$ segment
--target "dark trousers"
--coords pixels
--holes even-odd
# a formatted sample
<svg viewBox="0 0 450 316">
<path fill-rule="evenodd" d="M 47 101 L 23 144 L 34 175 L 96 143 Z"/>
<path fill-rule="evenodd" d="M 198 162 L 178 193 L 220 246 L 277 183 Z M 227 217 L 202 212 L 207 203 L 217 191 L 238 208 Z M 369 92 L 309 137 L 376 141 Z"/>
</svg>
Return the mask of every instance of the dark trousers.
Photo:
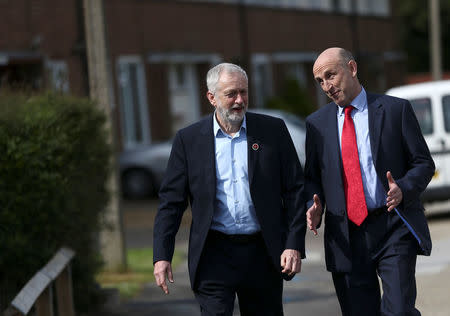
<svg viewBox="0 0 450 316">
<path fill-rule="evenodd" d="M 235 240 L 218 233 L 210 232 L 207 239 L 198 268 L 194 292 L 201 309 L 201 316 L 224 315 L 231 316 L 233 312 L 235 297 L 238 297 L 240 312 L 242 316 L 283 316 L 282 301 L 282 280 L 281 276 L 272 263 L 261 236 L 248 240 Z"/>
<path fill-rule="evenodd" d="M 415 269 L 418 243 L 394 211 L 390 213 L 386 211 L 378 215 L 369 215 L 360 227 L 350 223 L 350 240 L 352 252 L 352 269 L 350 273 L 331 273 L 343 316 L 417 316 L 422 314 L 415 308 L 416 292 Z M 381 298 L 378 276 L 381 280 L 383 293 Z"/>
</svg>

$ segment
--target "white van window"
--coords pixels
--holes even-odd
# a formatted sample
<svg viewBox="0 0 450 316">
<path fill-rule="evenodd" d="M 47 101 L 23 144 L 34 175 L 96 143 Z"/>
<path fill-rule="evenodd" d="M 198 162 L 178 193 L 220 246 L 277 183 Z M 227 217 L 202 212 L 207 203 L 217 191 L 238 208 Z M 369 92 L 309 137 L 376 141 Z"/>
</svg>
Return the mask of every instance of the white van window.
<svg viewBox="0 0 450 316">
<path fill-rule="evenodd" d="M 428 135 L 433 133 L 433 122 L 432 115 L 431 100 L 428 98 L 422 98 L 416 99 L 409 100 L 413 108 L 420 125 L 423 135 Z"/>
<path fill-rule="evenodd" d="M 443 108 L 444 120 L 445 128 L 446 132 L 450 132 L 450 95 L 444 95 L 442 101 Z"/>
</svg>

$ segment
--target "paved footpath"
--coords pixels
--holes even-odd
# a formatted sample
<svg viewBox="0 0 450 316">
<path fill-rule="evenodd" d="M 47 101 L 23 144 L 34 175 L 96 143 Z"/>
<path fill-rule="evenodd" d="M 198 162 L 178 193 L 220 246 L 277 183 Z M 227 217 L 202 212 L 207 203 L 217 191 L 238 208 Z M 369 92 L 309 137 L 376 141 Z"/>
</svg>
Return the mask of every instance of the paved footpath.
<svg viewBox="0 0 450 316">
<path fill-rule="evenodd" d="M 417 305 L 423 316 L 446 316 L 450 315 L 450 225 L 450 202 L 444 204 L 445 208 L 445 212 L 429 219 L 429 222 L 433 244 L 432 255 L 429 257 L 419 256 L 416 267 L 418 292 Z"/>
<path fill-rule="evenodd" d="M 302 273 L 298 275 L 290 282 L 285 282 L 284 291 L 284 310 L 286 316 L 294 316 L 311 314 L 332 316 L 340 314 L 338 303 L 334 291 L 330 275 L 324 268 L 323 245 L 323 230 L 320 230 L 317 238 L 308 233 L 307 238 L 308 260 L 304 260 L 302 266 Z M 450 315 L 450 246 L 450 202 L 443 206 L 446 211 L 444 216 L 432 216 L 429 221 L 433 242 L 433 251 L 431 257 L 419 256 L 417 264 L 417 281 L 418 293 L 417 306 L 424 316 L 446 316 Z M 110 306 L 110 310 L 101 316 L 158 316 L 162 315 L 179 316 L 187 316 L 200 315 L 199 309 L 190 288 L 186 261 L 174 271 L 175 283 L 169 285 L 170 294 L 166 295 L 152 283 L 146 285 L 141 293 L 133 299 Z M 154 204 L 146 204 L 134 203 L 126 205 L 124 213 L 127 246 L 132 248 L 149 247 L 152 243 L 151 228 L 153 224 L 154 211 L 152 211 Z M 186 252 L 189 220 L 189 216 L 185 216 L 183 224 L 177 237 L 177 249 Z M 239 310 L 235 308 L 234 316 L 239 316 Z"/>
<path fill-rule="evenodd" d="M 183 262 L 174 272 L 174 277 L 175 283 L 169 285 L 170 294 L 166 295 L 153 283 L 147 284 L 138 296 L 126 302 L 121 304 L 115 308 L 115 313 L 110 315 L 148 316 L 158 315 L 184 316 L 199 315 L 199 309 L 193 296 L 190 288 L 187 267 L 187 263 Z M 178 242 L 177 246 L 186 250 L 187 243 L 184 245 Z"/>
</svg>

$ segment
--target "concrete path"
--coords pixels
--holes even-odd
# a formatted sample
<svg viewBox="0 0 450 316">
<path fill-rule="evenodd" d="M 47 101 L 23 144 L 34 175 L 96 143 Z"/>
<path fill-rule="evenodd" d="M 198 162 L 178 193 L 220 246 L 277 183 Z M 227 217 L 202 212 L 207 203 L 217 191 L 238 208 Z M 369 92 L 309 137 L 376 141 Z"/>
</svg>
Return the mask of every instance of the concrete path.
<svg viewBox="0 0 450 316">
<path fill-rule="evenodd" d="M 429 220 L 433 241 L 433 252 L 431 257 L 419 256 L 417 264 L 417 283 L 418 293 L 417 306 L 424 316 L 445 316 L 450 315 L 450 302 L 449 298 L 450 286 L 450 202 L 432 206 L 434 210 Z M 322 230 L 319 230 L 319 237 L 313 237 L 311 233 L 307 235 L 308 260 L 303 260 L 302 273 L 298 275 L 290 282 L 285 282 L 284 291 L 284 310 L 286 316 L 310 315 L 340 315 L 340 311 L 332 283 L 330 275 L 325 269 L 324 264 Z M 136 297 L 120 304 L 112 305 L 109 311 L 105 312 L 102 316 L 158 316 L 162 315 L 185 316 L 200 315 L 199 308 L 191 291 L 187 270 L 187 263 L 183 262 L 177 269 L 174 275 L 175 283 L 170 285 L 170 294 L 166 295 L 152 283 L 146 285 L 141 293 Z M 152 245 L 152 234 L 153 220 L 156 208 L 156 201 L 146 201 L 144 202 L 129 202 L 124 205 L 124 217 L 126 242 L 128 247 L 133 248 L 148 247 Z M 183 223 L 177 238 L 177 249 L 187 252 L 187 239 L 190 220 L 188 212 L 183 219 Z M 239 316 L 239 310 L 235 308 L 234 316 Z"/>
</svg>

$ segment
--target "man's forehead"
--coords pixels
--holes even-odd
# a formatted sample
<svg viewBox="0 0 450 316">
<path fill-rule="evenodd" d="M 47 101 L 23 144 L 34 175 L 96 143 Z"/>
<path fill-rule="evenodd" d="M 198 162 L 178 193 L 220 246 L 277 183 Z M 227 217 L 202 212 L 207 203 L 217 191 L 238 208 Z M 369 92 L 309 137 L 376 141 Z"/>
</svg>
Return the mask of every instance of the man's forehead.
<svg viewBox="0 0 450 316">
<path fill-rule="evenodd" d="M 226 80 L 241 79 L 246 80 L 245 76 L 241 73 L 237 71 L 224 71 L 220 73 L 220 75 L 219 80 L 222 81 Z"/>
<path fill-rule="evenodd" d="M 322 70 L 325 68 L 328 68 L 333 67 L 340 64 L 341 60 L 337 49 L 329 49 L 322 53 L 316 60 L 313 66 L 313 72 L 317 71 Z"/>
<path fill-rule="evenodd" d="M 327 70 L 329 70 L 335 68 L 338 64 L 339 63 L 335 60 L 325 60 L 323 61 L 317 60 L 313 66 L 313 74 L 316 75 L 317 75 Z"/>
<path fill-rule="evenodd" d="M 225 92 L 242 91 L 247 91 L 248 89 L 248 85 L 246 84 L 235 84 L 231 83 L 223 87 L 222 91 Z"/>
<path fill-rule="evenodd" d="M 248 83 L 247 80 L 244 75 L 238 72 L 234 72 L 232 73 L 222 74 L 220 75 L 218 84 L 222 86 L 226 84 L 226 87 L 231 86 L 247 87 Z"/>
</svg>

